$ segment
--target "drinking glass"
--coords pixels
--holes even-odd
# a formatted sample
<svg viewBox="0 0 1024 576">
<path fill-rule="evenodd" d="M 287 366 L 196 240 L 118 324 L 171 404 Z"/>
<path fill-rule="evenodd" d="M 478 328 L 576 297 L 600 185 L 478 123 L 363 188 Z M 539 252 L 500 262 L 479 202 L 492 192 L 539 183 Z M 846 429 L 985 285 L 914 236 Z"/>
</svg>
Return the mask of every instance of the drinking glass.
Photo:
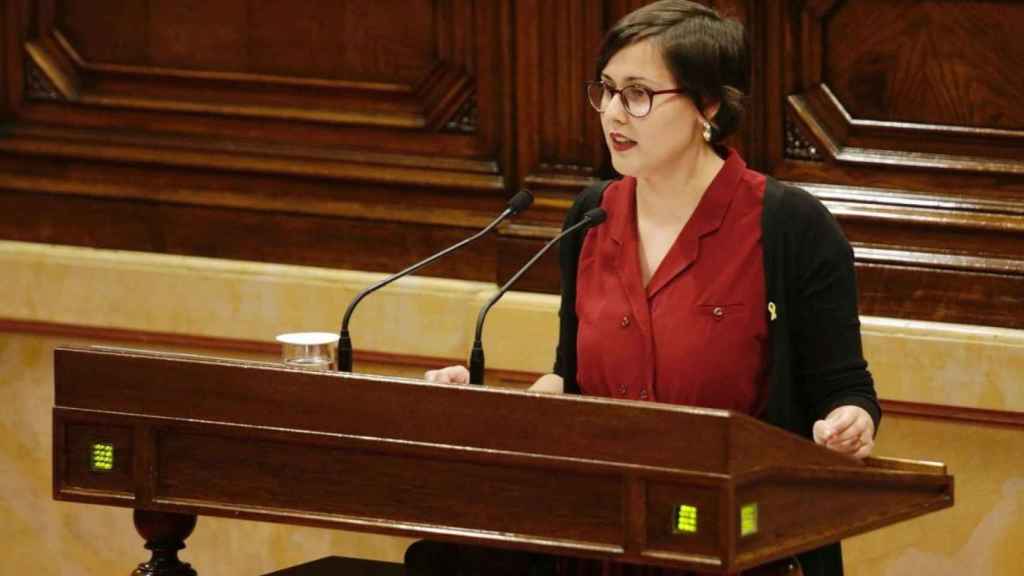
<svg viewBox="0 0 1024 576">
<path fill-rule="evenodd" d="M 282 360 L 285 365 L 310 370 L 335 370 L 335 353 L 339 337 L 338 334 L 326 332 L 297 332 L 278 335 L 275 339 L 282 344 Z"/>
</svg>

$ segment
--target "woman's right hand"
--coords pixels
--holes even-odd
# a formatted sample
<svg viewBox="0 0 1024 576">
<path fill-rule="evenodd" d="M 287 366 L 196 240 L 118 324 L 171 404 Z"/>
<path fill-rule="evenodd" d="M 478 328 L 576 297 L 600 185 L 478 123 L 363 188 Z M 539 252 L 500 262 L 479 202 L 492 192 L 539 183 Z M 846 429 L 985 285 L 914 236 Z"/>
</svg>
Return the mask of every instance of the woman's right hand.
<svg viewBox="0 0 1024 576">
<path fill-rule="evenodd" d="M 469 371 L 465 366 L 459 365 L 455 365 L 436 370 L 429 370 L 425 372 L 424 377 L 427 382 L 446 384 L 468 384 L 470 379 Z"/>
</svg>

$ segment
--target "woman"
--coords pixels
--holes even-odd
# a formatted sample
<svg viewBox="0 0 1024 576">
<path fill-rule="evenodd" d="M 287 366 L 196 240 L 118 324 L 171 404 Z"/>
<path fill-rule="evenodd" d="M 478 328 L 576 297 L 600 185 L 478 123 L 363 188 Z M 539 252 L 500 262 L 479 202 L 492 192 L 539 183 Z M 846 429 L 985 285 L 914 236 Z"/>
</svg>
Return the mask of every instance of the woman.
<svg viewBox="0 0 1024 576">
<path fill-rule="evenodd" d="M 831 214 L 811 195 L 749 170 L 735 151 L 719 144 L 737 128 L 742 114 L 742 90 L 748 77 L 746 49 L 741 26 L 696 3 L 683 0 L 661 0 L 625 16 L 606 36 L 597 65 L 598 79 L 587 84 L 589 100 L 599 114 L 613 165 L 623 178 L 586 189 L 569 212 L 565 225 L 576 223 L 585 211 L 600 204 L 608 213 L 608 221 L 587 233 L 568 237 L 561 246 L 562 292 L 559 345 L 554 373 L 541 377 L 531 389 L 723 408 L 748 413 L 857 459 L 870 454 L 881 411 L 861 350 L 852 251 Z M 842 574 L 838 544 L 800 555 L 805 575 Z M 468 382 L 465 367 L 450 367 L 426 373 L 428 381 Z M 605 565 L 604 573 L 629 573 L 630 569 Z"/>
</svg>

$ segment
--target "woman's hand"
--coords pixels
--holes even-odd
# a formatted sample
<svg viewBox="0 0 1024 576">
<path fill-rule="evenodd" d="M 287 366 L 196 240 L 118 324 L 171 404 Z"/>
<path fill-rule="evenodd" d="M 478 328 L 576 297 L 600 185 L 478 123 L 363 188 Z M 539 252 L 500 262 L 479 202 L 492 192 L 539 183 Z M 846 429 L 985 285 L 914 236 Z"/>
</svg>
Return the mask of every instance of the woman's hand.
<svg viewBox="0 0 1024 576">
<path fill-rule="evenodd" d="M 530 386 L 528 390 L 532 392 L 557 393 L 563 393 L 564 383 L 562 377 L 552 373 L 543 375 Z"/>
<path fill-rule="evenodd" d="M 425 372 L 424 377 L 427 382 L 446 384 L 469 384 L 470 377 L 468 369 L 464 366 L 460 365 L 455 365 L 436 370 L 429 370 Z"/>
<path fill-rule="evenodd" d="M 815 442 L 837 452 L 848 455 L 857 459 L 862 459 L 870 455 L 874 445 L 874 423 L 868 412 L 859 406 L 849 405 L 834 408 L 824 420 L 818 420 L 813 427 L 813 437 Z"/>
</svg>

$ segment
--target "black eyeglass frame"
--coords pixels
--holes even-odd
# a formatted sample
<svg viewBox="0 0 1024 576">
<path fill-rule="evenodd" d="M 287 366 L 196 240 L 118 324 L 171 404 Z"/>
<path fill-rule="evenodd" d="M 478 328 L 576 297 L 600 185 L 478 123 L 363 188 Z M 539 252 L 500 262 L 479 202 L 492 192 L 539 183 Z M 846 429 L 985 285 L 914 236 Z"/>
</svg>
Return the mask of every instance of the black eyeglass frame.
<svg viewBox="0 0 1024 576">
<path fill-rule="evenodd" d="M 589 102 L 594 109 L 599 113 L 603 113 L 604 109 L 594 102 L 591 93 L 591 88 L 598 86 L 604 91 L 611 94 L 608 100 L 609 104 L 616 95 L 620 95 L 620 101 L 624 109 L 627 113 L 635 118 L 642 118 L 647 116 L 653 111 L 654 101 L 654 96 L 665 94 L 689 94 L 688 90 L 684 88 L 679 88 L 655 91 L 638 84 L 631 84 L 618 89 L 613 88 L 609 86 L 602 80 L 592 80 L 584 82 L 585 90 Z M 633 112 L 629 107 L 628 100 L 621 97 L 622 92 L 631 88 L 640 90 L 647 95 L 649 103 L 647 110 L 644 114 L 640 115 Z"/>
</svg>

